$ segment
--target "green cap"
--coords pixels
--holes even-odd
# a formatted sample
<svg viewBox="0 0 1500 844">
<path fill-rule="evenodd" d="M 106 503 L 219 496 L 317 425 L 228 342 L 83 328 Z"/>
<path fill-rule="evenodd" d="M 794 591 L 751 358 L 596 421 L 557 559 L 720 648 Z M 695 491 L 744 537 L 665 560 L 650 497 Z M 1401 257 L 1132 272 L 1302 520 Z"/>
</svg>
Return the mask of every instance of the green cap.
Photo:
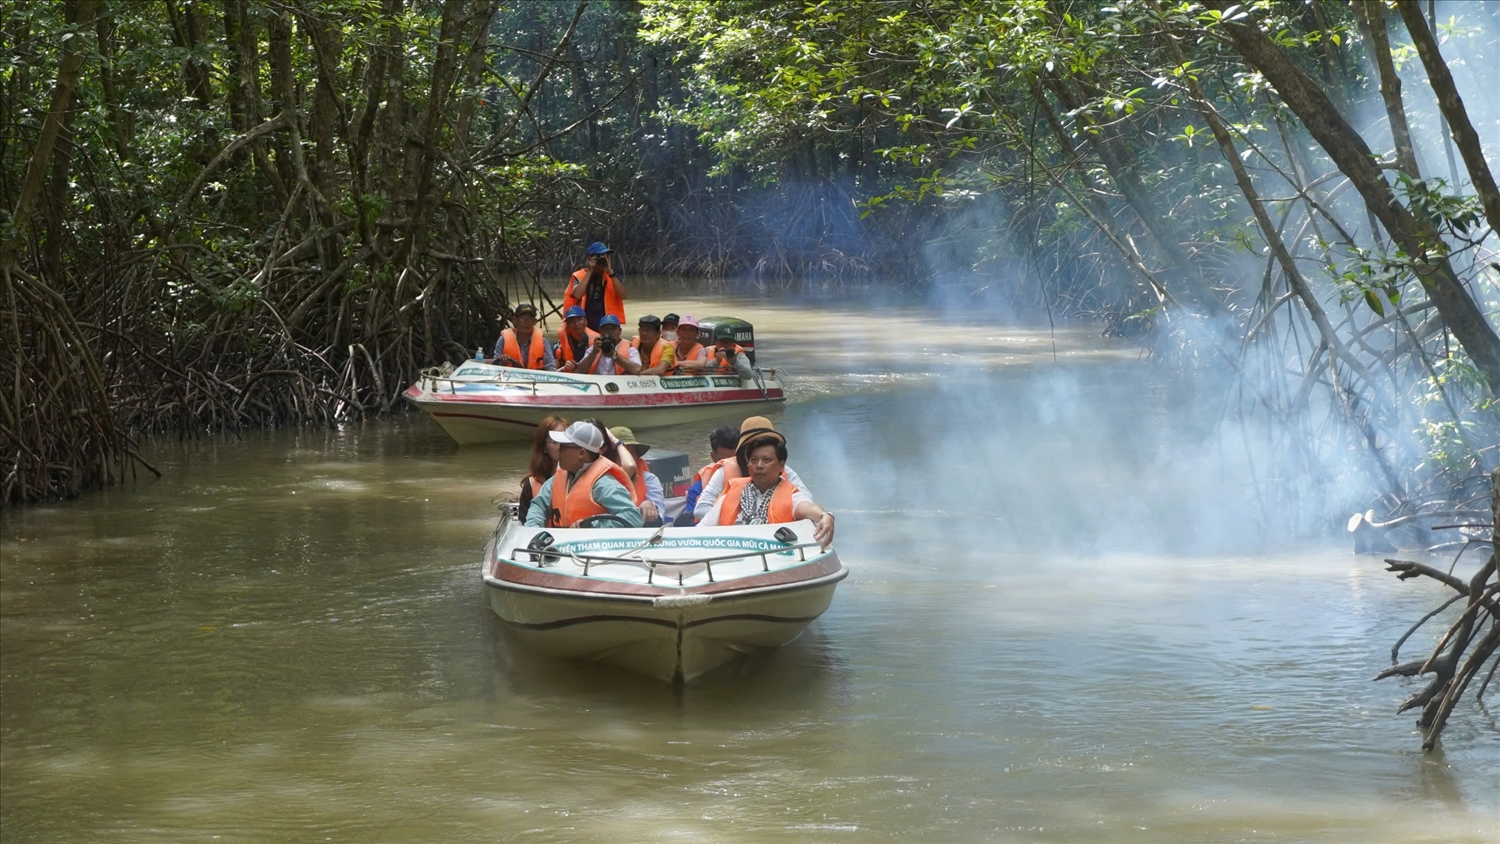
<svg viewBox="0 0 1500 844">
<path fill-rule="evenodd" d="M 735 331 L 733 325 L 727 323 L 723 323 L 715 326 L 714 333 L 715 340 L 735 340 Z"/>
</svg>

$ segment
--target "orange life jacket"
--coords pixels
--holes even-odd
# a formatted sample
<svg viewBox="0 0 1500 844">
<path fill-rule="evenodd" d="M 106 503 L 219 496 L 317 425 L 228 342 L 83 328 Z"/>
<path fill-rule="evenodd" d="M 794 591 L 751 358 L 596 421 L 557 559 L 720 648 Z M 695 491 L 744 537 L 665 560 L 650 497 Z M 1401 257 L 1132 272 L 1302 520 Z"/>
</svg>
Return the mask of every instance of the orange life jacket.
<svg viewBox="0 0 1500 844">
<path fill-rule="evenodd" d="M 666 348 L 672 344 L 659 337 L 649 354 L 640 348 L 640 339 L 639 335 L 631 339 L 630 346 L 641 353 L 642 363 L 642 368 L 650 368 L 659 364 Z"/>
<path fill-rule="evenodd" d="M 787 523 L 795 521 L 793 498 L 794 489 L 792 484 L 783 478 L 773 491 L 767 510 L 767 524 Z M 746 486 L 751 481 L 747 478 L 738 478 L 729 481 L 726 485 L 720 508 L 718 526 L 734 525 L 740 512 L 741 497 Z"/>
<path fill-rule="evenodd" d="M 580 360 L 574 357 L 572 345 L 566 331 L 566 326 L 559 330 L 558 337 L 559 341 L 556 356 L 559 363 Z M 585 328 L 588 339 L 588 343 L 591 347 L 599 337 L 599 333 L 591 329 Z M 597 367 L 599 357 L 597 355 L 587 374 L 592 374 Z"/>
<path fill-rule="evenodd" d="M 629 491 L 632 487 L 631 481 L 619 466 L 601 455 L 588 466 L 569 489 L 567 481 L 567 473 L 559 467 L 552 480 L 551 507 L 546 527 L 569 527 L 586 518 L 607 513 L 606 509 L 595 501 L 592 495 L 594 484 L 607 473 Z"/>
<path fill-rule="evenodd" d="M 503 344 L 502 353 L 506 356 L 521 363 L 522 368 L 537 370 L 543 369 L 545 364 L 545 341 L 540 330 L 533 327 L 527 351 L 523 356 L 514 329 L 508 328 L 502 331 Z"/>
<path fill-rule="evenodd" d="M 619 294 L 613 274 L 605 270 L 604 277 L 605 313 L 616 316 L 622 326 L 626 324 L 623 297 Z M 580 269 L 573 274 L 566 289 L 564 300 L 564 311 L 573 306 L 586 307 L 584 299 L 589 273 L 589 269 Z"/>
<path fill-rule="evenodd" d="M 644 479 L 645 474 L 650 471 L 649 464 L 637 457 L 637 469 L 634 481 L 633 486 L 629 487 L 632 493 L 632 500 L 638 507 L 647 500 L 647 491 Z"/>
<path fill-rule="evenodd" d="M 728 355 L 726 363 L 720 363 L 712 370 L 718 373 L 731 374 L 735 372 L 733 363 L 736 361 L 738 355 L 745 352 L 737 343 L 733 348 L 732 352 Z M 710 355 L 710 360 L 717 361 L 717 347 Z"/>
<path fill-rule="evenodd" d="M 704 348 L 701 344 L 695 342 L 685 354 L 674 346 L 674 350 L 676 354 L 675 360 L 676 362 L 665 374 L 670 375 L 675 374 L 681 371 L 681 364 L 686 361 L 695 360 L 697 354 Z"/>
</svg>

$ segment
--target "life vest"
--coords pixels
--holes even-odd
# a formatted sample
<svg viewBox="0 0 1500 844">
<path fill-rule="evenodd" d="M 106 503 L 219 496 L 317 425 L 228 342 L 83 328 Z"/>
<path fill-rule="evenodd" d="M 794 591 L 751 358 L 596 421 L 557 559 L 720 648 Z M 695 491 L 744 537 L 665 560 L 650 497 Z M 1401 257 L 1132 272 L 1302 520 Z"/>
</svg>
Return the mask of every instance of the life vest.
<svg viewBox="0 0 1500 844">
<path fill-rule="evenodd" d="M 502 331 L 503 344 L 502 353 L 514 360 L 521 362 L 522 368 L 537 370 L 543 369 L 545 364 L 545 341 L 539 329 L 533 328 L 527 350 L 523 356 L 514 329 L 508 328 Z"/>
<path fill-rule="evenodd" d="M 669 345 L 665 340 L 659 338 L 648 354 L 648 353 L 640 348 L 640 339 L 639 335 L 631 339 L 630 346 L 640 352 L 642 360 L 642 368 L 648 368 L 657 366 Z"/>
<path fill-rule="evenodd" d="M 623 300 L 619 293 L 612 273 L 604 271 L 604 297 L 605 313 L 616 316 L 622 326 L 626 324 Z M 566 289 L 564 300 L 564 310 L 575 305 L 586 309 L 584 298 L 589 274 L 589 270 L 585 268 L 577 271 L 573 274 Z"/>
<path fill-rule="evenodd" d="M 621 468 L 607 458 L 600 456 L 593 461 L 580 475 L 571 488 L 568 487 L 567 473 L 559 467 L 552 480 L 551 507 L 546 527 L 570 527 L 579 521 L 609 512 L 593 499 L 592 490 L 595 482 L 607 474 L 628 490 L 632 489 L 632 483 Z"/>
<path fill-rule="evenodd" d="M 638 507 L 647 500 L 647 491 L 644 479 L 646 473 L 650 471 L 649 464 L 637 457 L 637 469 L 633 485 L 629 487 L 632 494 L 632 500 Z"/>
<path fill-rule="evenodd" d="M 559 362 L 574 362 L 580 359 L 574 357 L 572 344 L 567 334 L 566 326 L 559 331 L 558 337 L 559 341 L 556 356 Z M 593 345 L 600 335 L 594 330 L 585 328 L 589 346 Z M 594 363 L 591 367 L 588 374 L 592 374 L 593 370 L 597 368 L 598 356 L 596 356 Z"/>
<path fill-rule="evenodd" d="M 735 373 L 734 364 L 738 355 L 744 352 L 743 348 L 736 344 L 728 358 L 726 363 L 717 364 L 713 371 L 720 373 L 731 374 Z M 711 354 L 711 360 L 717 361 L 717 347 Z"/>
<path fill-rule="evenodd" d="M 767 524 L 787 523 L 795 521 L 793 498 L 794 489 L 792 484 L 783 478 L 773 491 L 767 510 Z M 728 482 L 721 500 L 718 525 L 723 526 L 734 525 L 741 509 L 741 497 L 745 488 L 751 481 L 747 478 L 737 478 Z"/>
<path fill-rule="evenodd" d="M 700 344 L 695 342 L 690 348 L 687 353 L 683 353 L 674 346 L 675 358 L 675 364 L 668 370 L 666 374 L 670 375 L 681 371 L 681 364 L 686 361 L 696 360 L 698 354 L 705 348 Z"/>
</svg>

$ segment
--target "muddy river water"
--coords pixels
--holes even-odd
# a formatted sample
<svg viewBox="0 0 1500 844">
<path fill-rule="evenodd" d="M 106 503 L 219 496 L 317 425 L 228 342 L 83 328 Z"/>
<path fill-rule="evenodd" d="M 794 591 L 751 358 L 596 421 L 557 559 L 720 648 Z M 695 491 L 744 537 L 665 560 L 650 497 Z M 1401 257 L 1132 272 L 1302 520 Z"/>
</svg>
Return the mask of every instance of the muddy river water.
<svg viewBox="0 0 1500 844">
<path fill-rule="evenodd" d="M 1491 841 L 1500 840 L 1500 735 L 1494 710 L 1463 703 L 1436 754 L 1422 754 L 1411 715 L 1394 715 L 1410 684 L 1372 681 L 1404 627 L 1442 599 L 1434 584 L 1401 582 L 1339 539 L 1268 539 L 1248 481 L 1215 438 L 1182 434 L 1138 351 L 1098 340 L 1096 330 L 966 326 L 915 309 L 840 313 L 747 300 L 703 302 L 680 296 L 631 303 L 631 312 L 730 312 L 755 322 L 763 363 L 787 366 L 792 400 L 772 415 L 790 438 L 791 463 L 838 518 L 837 548 L 851 570 L 828 613 L 791 647 L 729 665 L 684 688 L 526 653 L 503 633 L 484 596 L 477 563 L 502 494 L 515 490 L 526 456 L 520 446 L 457 447 L 419 415 L 343 428 L 147 444 L 165 476 L 60 504 L 5 511 L 0 538 L 0 838 L 7 842 L 374 841 Z M 707 423 L 645 432 L 642 439 L 706 456 Z M 1433 643 L 1420 633 L 1407 655 Z"/>
</svg>

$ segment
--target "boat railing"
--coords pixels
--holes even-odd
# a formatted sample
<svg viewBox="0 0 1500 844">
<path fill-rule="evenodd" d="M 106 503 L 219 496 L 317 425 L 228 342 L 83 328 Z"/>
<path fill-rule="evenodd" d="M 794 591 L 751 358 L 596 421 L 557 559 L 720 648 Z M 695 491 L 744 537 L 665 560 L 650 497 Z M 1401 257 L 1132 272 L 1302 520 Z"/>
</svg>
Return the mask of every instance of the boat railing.
<svg viewBox="0 0 1500 844">
<path fill-rule="evenodd" d="M 769 572 L 769 556 L 797 551 L 799 562 L 807 562 L 807 548 L 822 547 L 818 542 L 796 544 L 789 544 L 782 548 L 679 560 L 649 560 L 639 556 L 620 557 L 563 551 L 552 547 L 538 549 L 516 548 L 511 550 L 510 561 L 517 563 L 531 562 L 541 567 L 547 566 L 551 561 L 567 557 L 583 569 L 582 576 L 589 577 L 591 567 L 622 564 L 636 566 L 645 565 L 648 569 L 648 584 L 653 584 L 656 570 L 660 566 L 678 567 L 678 585 L 682 585 L 684 576 L 681 567 L 703 565 L 709 583 L 716 582 L 712 564 L 760 557 L 764 571 Z M 521 559 L 522 554 L 531 556 L 529 561 Z"/>
</svg>

